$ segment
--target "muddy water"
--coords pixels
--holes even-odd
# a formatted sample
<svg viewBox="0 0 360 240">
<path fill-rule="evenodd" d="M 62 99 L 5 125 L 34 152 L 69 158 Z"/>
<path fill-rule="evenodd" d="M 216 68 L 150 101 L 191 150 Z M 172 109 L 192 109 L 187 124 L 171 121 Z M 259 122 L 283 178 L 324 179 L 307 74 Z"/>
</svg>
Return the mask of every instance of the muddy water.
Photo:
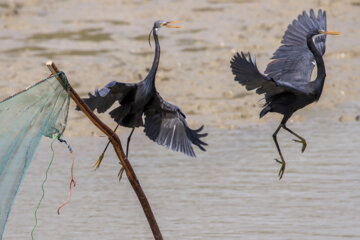
<svg viewBox="0 0 360 240">
<path fill-rule="evenodd" d="M 167 151 L 146 139 L 142 133 L 135 134 L 131 148 L 131 160 L 156 215 L 165 239 L 360 239 L 360 203 L 359 122 L 354 121 L 359 112 L 360 66 L 359 31 L 354 31 L 354 27 L 359 25 L 359 0 L 329 1 L 211 0 L 149 1 L 109 0 L 65 1 L 16 0 L 0 2 L 0 99 L 49 75 L 44 63 L 51 58 L 65 71 L 74 88 L 83 96 L 110 81 L 135 82 L 144 77 L 153 60 L 153 48 L 148 47 L 147 36 L 155 19 L 181 20 L 183 29 L 163 29 L 159 32 L 162 52 L 157 78 L 157 88 L 165 99 L 181 107 L 193 129 L 203 124 L 210 133 L 208 153 L 198 153 L 198 159 L 192 159 Z M 71 110 L 66 134 L 77 155 L 76 170 L 77 186 L 73 193 L 72 201 L 57 217 L 56 208 L 67 198 L 70 157 L 62 144 L 55 145 L 56 157 L 46 185 L 45 199 L 39 212 L 39 226 L 35 233 L 36 239 L 153 239 L 137 199 L 127 180 L 119 184 L 116 177 L 119 167 L 113 151 L 109 151 L 100 170 L 93 172 L 91 167 L 106 142 L 105 138 L 89 136 L 100 134 L 81 113 Z M 286 27 L 300 13 L 311 8 L 327 10 L 328 29 L 343 32 L 341 36 L 327 38 L 327 51 L 324 58 L 327 69 L 327 78 L 321 101 L 295 114 L 288 125 L 308 139 L 309 147 L 302 155 L 299 144 L 292 142 L 292 136 L 280 132 L 279 139 L 288 163 L 284 178 L 281 182 L 276 178 L 279 167 L 273 159 L 278 156 L 271 137 L 278 123 L 278 117 L 267 117 L 258 125 L 248 125 L 259 123 L 259 95 L 247 92 L 235 82 L 229 68 L 229 61 L 236 51 L 249 51 L 256 56 L 259 69 L 264 70 L 272 54 L 278 47 Z M 41 194 L 40 185 L 50 158 L 49 142 L 44 140 L 21 188 L 8 223 L 4 239 L 29 239 L 33 223 L 33 212 Z M 108 123 L 114 124 L 107 116 L 100 116 Z M 333 112 L 328 116 L 322 116 L 327 112 Z"/>
<path fill-rule="evenodd" d="M 271 136 L 276 126 L 276 122 L 260 125 L 242 126 L 232 130 L 207 129 L 210 133 L 208 139 L 209 147 L 206 153 L 198 152 L 198 159 L 190 159 L 179 154 L 170 152 L 151 142 L 139 131 L 134 135 L 131 147 L 131 161 L 152 206 L 165 239 L 332 239 L 360 239 L 360 146 L 359 140 L 360 126 L 359 122 L 331 122 L 324 118 L 316 118 L 303 123 L 292 123 L 288 125 L 308 139 L 308 147 L 304 154 L 300 154 L 300 144 L 291 141 L 292 136 L 280 131 L 279 140 L 288 163 L 283 181 L 277 179 L 278 164 L 273 160 L 277 155 Z M 71 204 L 63 208 L 59 217 L 55 210 L 67 197 L 70 157 L 63 145 L 55 144 L 56 156 L 45 189 L 45 199 L 38 213 L 39 224 L 35 234 L 37 239 L 152 239 L 151 233 L 133 190 L 125 178 L 120 184 L 116 177 L 119 167 L 112 149 L 108 152 L 100 169 L 96 172 L 92 171 L 91 164 L 96 160 L 106 141 L 104 137 L 74 137 L 69 139 L 77 155 L 75 173 L 77 184 L 72 197 Z M 31 230 L 34 223 L 33 212 L 40 197 L 40 185 L 50 158 L 49 141 L 43 141 L 37 156 L 30 168 L 17 198 L 8 223 L 4 239 L 29 239 Z"/>
<path fill-rule="evenodd" d="M 254 93 L 247 92 L 233 80 L 229 65 L 229 61 L 236 51 L 250 51 L 256 58 L 260 71 L 264 71 L 273 53 L 280 46 L 281 38 L 287 27 L 303 10 L 309 11 L 310 8 L 327 10 L 328 29 L 342 32 L 341 36 L 327 38 L 327 51 L 324 58 L 327 69 L 327 78 L 321 101 L 313 111 L 321 107 L 328 110 L 334 108 L 345 102 L 359 100 L 360 79 L 360 49 L 359 45 L 360 31 L 354 31 L 354 26 L 360 25 L 360 0 L 331 1 L 327 0 L 315 1 L 311 0 L 295 1 L 272 0 L 198 0 L 162 1 L 96 0 L 78 1 L 50 0 L 46 1 L 34 0 L 1 0 L 0 8 L 0 99 L 29 85 L 50 74 L 43 63 L 52 58 L 62 70 L 66 72 L 74 88 L 83 96 L 97 87 L 103 87 L 108 81 L 135 82 L 144 78 L 153 60 L 154 48 L 148 45 L 147 38 L 154 21 L 158 19 L 169 20 L 180 20 L 182 29 L 160 29 L 159 34 L 162 53 L 157 78 L 156 85 L 163 98 L 181 107 L 182 111 L 187 114 L 189 123 L 199 126 L 203 124 L 216 128 L 236 128 L 240 123 L 259 122 L 258 117 L 259 108 L 257 102 L 260 97 Z M 99 134 L 81 113 L 72 112 L 66 135 L 95 135 Z M 294 115 L 293 120 L 302 120 L 302 115 Z M 112 122 L 108 117 L 104 116 L 105 121 Z"/>
</svg>

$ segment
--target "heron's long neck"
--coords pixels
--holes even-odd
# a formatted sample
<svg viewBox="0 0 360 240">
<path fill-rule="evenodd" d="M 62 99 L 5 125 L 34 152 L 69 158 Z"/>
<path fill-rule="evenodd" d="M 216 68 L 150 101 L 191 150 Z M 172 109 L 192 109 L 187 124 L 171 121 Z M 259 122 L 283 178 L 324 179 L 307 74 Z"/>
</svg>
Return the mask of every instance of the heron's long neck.
<svg viewBox="0 0 360 240">
<path fill-rule="evenodd" d="M 155 78 L 157 70 L 159 64 L 160 56 L 160 46 L 157 33 L 157 30 L 154 29 L 153 31 L 153 35 L 155 43 L 155 54 L 153 63 L 151 68 L 146 78 L 145 77 L 147 84 L 148 84 L 152 87 L 155 87 Z"/>
<path fill-rule="evenodd" d="M 325 65 L 321 54 L 317 49 L 312 37 L 308 37 L 307 39 L 307 43 L 308 47 L 314 56 L 316 62 L 317 68 L 317 76 L 315 80 L 314 81 L 315 90 L 316 92 L 316 96 L 317 100 L 320 98 L 323 88 L 325 80 L 326 74 Z"/>
</svg>

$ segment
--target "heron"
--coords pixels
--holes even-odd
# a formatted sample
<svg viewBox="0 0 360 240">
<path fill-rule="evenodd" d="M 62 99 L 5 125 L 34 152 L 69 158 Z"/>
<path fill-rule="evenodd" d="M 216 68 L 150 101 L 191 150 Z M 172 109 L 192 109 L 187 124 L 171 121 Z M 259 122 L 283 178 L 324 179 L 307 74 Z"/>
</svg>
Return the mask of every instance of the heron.
<svg viewBox="0 0 360 240">
<path fill-rule="evenodd" d="M 176 106 L 164 100 L 157 91 L 155 85 L 155 80 L 160 58 L 160 46 L 158 36 L 158 32 L 161 27 L 174 28 L 181 28 L 181 26 L 171 25 L 180 21 L 164 21 L 160 20 L 155 21 L 148 38 L 149 44 L 151 47 L 150 38 L 152 32 L 155 43 L 155 56 L 150 70 L 144 80 L 136 83 L 125 83 L 114 81 L 109 83 L 103 88 L 99 90 L 96 88 L 94 94 L 88 93 L 89 97 L 83 99 L 92 111 L 96 109 L 98 113 L 105 113 L 116 101 L 120 104 L 109 113 L 111 117 L 117 124 L 115 132 L 119 125 L 125 127 L 132 129 L 127 139 L 126 155 L 127 159 L 131 137 L 136 127 L 144 127 L 144 131 L 147 137 L 159 144 L 177 152 L 181 152 L 191 157 L 196 157 L 192 144 L 198 147 L 200 150 L 205 151 L 206 143 L 200 139 L 208 135 L 200 132 L 203 130 L 203 125 L 197 129 L 191 129 L 187 124 L 185 114 Z M 108 142 L 98 161 L 94 165 L 95 170 L 99 167 L 105 152 L 110 142 Z M 123 167 L 119 173 L 120 179 L 123 171 Z"/>
<path fill-rule="evenodd" d="M 317 16 L 312 8 L 309 15 L 305 10 L 289 25 L 285 33 L 281 42 L 282 45 L 276 50 L 272 57 L 273 60 L 268 64 L 264 74 L 260 73 L 257 67 L 256 61 L 248 51 L 247 57 L 243 52 L 235 54 L 230 62 L 231 69 L 236 81 L 245 87 L 248 91 L 255 90 L 257 94 L 264 94 L 265 103 L 259 117 L 261 118 L 269 112 L 275 112 L 283 115 L 282 120 L 272 136 L 278 152 L 280 156 L 280 160 L 276 158 L 275 161 L 281 165 L 278 175 L 280 180 L 284 173 L 286 164 L 277 140 L 277 135 L 281 128 L 287 131 L 295 137 L 294 141 L 302 144 L 301 152 L 305 151 L 307 144 L 305 139 L 287 127 L 286 124 L 290 117 L 298 110 L 314 102 L 318 101 L 322 93 L 326 75 L 325 65 L 322 57 L 325 52 L 325 47 L 326 35 L 339 35 L 339 32 L 331 31 L 327 31 L 326 16 L 326 11 L 318 10 Z M 315 79 L 311 81 L 311 77 L 315 64 L 317 68 L 317 75 Z"/>
</svg>

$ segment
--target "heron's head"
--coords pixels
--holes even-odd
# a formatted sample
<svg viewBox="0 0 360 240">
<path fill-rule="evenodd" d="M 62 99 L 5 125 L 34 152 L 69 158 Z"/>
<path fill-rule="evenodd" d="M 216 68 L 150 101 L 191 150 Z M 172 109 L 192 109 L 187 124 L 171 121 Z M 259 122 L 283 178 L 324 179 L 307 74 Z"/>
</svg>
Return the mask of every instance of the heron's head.
<svg viewBox="0 0 360 240">
<path fill-rule="evenodd" d="M 181 28 L 181 26 L 171 25 L 169 24 L 178 23 L 180 22 L 178 21 L 168 21 L 158 20 L 154 22 L 153 30 L 157 31 L 158 29 L 162 27 L 175 28 Z"/>
<path fill-rule="evenodd" d="M 168 21 L 158 20 L 154 22 L 154 25 L 149 34 L 148 41 L 151 48 L 151 45 L 150 40 L 151 34 L 154 30 L 155 34 L 159 29 L 160 28 L 164 26 L 164 27 L 173 28 L 181 28 L 181 26 L 171 25 L 169 24 L 178 23 L 181 21 Z"/>
</svg>

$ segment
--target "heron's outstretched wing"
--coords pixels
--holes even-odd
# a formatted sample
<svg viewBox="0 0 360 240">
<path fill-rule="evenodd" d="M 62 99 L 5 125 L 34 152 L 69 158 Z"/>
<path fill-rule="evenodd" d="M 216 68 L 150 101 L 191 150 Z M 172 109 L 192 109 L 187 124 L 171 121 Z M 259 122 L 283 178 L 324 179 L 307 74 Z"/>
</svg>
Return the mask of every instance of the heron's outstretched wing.
<svg viewBox="0 0 360 240">
<path fill-rule="evenodd" d="M 98 113 L 102 113 L 106 111 L 113 105 L 115 101 L 119 101 L 120 105 L 127 101 L 131 101 L 133 97 L 134 98 L 137 87 L 137 84 L 128 83 L 124 83 L 113 81 L 109 83 L 104 87 L 100 90 L 96 89 L 94 95 L 89 92 L 89 98 L 83 98 L 84 101 L 90 108 L 93 112 L 96 108 Z"/>
<path fill-rule="evenodd" d="M 294 20 L 288 27 L 283 37 L 282 44 L 273 55 L 272 60 L 268 65 L 265 71 L 266 74 L 280 84 L 286 82 L 288 86 L 290 83 L 294 88 L 301 87 L 310 81 L 311 76 L 314 66 L 314 57 L 307 45 L 306 38 L 308 34 L 317 30 L 326 30 L 326 12 L 321 10 L 318 11 L 318 16 L 316 17 L 314 12 L 311 8 L 309 16 L 304 10 L 303 14 L 298 16 L 298 19 Z M 317 48 L 322 55 L 325 53 L 325 46 L 326 34 L 315 38 L 315 44 Z"/>
<path fill-rule="evenodd" d="M 266 98 L 285 91 L 283 87 L 278 87 L 274 81 L 270 78 L 260 73 L 256 65 L 255 57 L 253 61 L 249 52 L 247 58 L 243 52 L 240 53 L 235 54 L 231 61 L 231 67 L 232 71 L 235 76 L 235 81 L 239 82 L 241 85 L 245 86 L 248 91 L 256 89 L 256 93 L 261 94 L 265 93 Z"/>
<path fill-rule="evenodd" d="M 199 133 L 203 128 L 203 126 L 195 130 L 190 129 L 185 119 L 185 116 L 178 107 L 169 103 L 162 99 L 160 95 L 157 92 L 156 94 L 145 108 L 145 127 L 144 132 L 150 139 L 161 145 L 163 145 L 172 150 L 182 152 L 188 156 L 195 157 L 195 154 L 191 144 L 198 146 L 201 150 L 205 151 L 204 147 L 206 143 L 200 140 L 200 138 L 207 136 L 207 133 Z"/>
</svg>

